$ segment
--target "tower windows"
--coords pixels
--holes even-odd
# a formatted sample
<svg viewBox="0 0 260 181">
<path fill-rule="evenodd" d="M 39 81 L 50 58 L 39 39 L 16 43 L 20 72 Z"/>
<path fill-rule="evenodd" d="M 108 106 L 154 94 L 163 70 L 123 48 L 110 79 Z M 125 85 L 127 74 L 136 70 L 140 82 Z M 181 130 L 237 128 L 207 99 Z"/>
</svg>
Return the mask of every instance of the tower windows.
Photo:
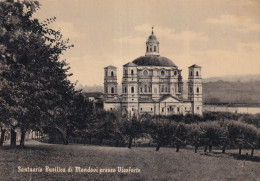
<svg viewBox="0 0 260 181">
<path fill-rule="evenodd" d="M 115 76 L 114 75 L 114 72 L 112 70 L 111 72 L 111 77 Z"/>
<path fill-rule="evenodd" d="M 144 92 L 147 92 L 147 85 L 145 85 L 144 88 Z"/>
<path fill-rule="evenodd" d="M 197 86 L 197 93 L 199 93 L 199 88 Z"/>
<path fill-rule="evenodd" d="M 154 50 L 156 53 L 156 46 L 154 46 Z"/>
<path fill-rule="evenodd" d="M 127 87 L 124 88 L 125 93 L 127 93 Z"/>
<path fill-rule="evenodd" d="M 131 75 L 135 74 L 134 73 L 134 70 L 131 70 Z"/>
<path fill-rule="evenodd" d="M 142 86 L 140 89 L 140 92 L 143 92 Z"/>
<path fill-rule="evenodd" d="M 131 87 L 131 93 L 134 93 L 134 87 Z"/>
<path fill-rule="evenodd" d="M 199 76 L 199 72 L 197 70 L 196 72 L 196 76 Z"/>
<path fill-rule="evenodd" d="M 107 70 L 105 70 L 105 76 L 107 76 Z"/>
<path fill-rule="evenodd" d="M 124 72 L 126 76 L 127 74 L 127 69 L 124 69 Z"/>
<path fill-rule="evenodd" d="M 193 76 L 193 74 L 191 70 L 190 72 L 190 76 Z"/>
<path fill-rule="evenodd" d="M 174 75 L 176 76 L 177 75 L 177 71 L 174 71 Z"/>
<path fill-rule="evenodd" d="M 192 87 L 190 87 L 190 93 L 194 92 L 193 91 Z"/>
<path fill-rule="evenodd" d="M 161 72 L 161 76 L 164 76 L 165 75 L 165 71 L 162 70 Z"/>
<path fill-rule="evenodd" d="M 164 92 L 164 85 L 162 85 L 161 90 L 161 92 Z"/>
<path fill-rule="evenodd" d="M 111 88 L 111 93 L 114 94 L 114 87 Z"/>
</svg>

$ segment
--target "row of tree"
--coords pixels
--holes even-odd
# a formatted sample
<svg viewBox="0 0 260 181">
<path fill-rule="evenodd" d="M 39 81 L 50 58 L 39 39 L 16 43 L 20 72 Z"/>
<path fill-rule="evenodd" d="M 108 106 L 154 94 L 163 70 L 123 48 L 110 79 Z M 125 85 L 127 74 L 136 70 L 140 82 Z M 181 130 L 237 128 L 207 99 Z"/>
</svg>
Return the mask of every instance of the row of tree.
<svg viewBox="0 0 260 181">
<path fill-rule="evenodd" d="M 222 152 L 225 153 L 226 148 L 238 148 L 240 155 L 242 148 L 251 149 L 251 157 L 254 153 L 254 149 L 260 148 L 260 130 L 256 125 L 247 123 L 241 120 L 241 118 L 245 119 L 244 115 L 240 115 L 240 119 L 236 120 L 226 119 L 228 113 L 220 113 L 217 117 L 223 117 L 219 120 L 205 120 L 205 118 L 216 117 L 217 114 L 213 113 L 210 117 L 210 113 L 206 114 L 204 118 L 191 115 L 181 116 L 173 116 L 167 117 L 163 116 L 146 116 L 139 118 L 134 117 L 130 118 L 124 117 L 117 113 L 114 113 L 102 111 L 96 114 L 95 118 L 81 126 L 82 129 L 75 135 L 87 140 L 94 139 L 98 140 L 98 144 L 101 145 L 104 140 L 112 142 L 114 146 L 126 145 L 131 149 L 133 140 L 139 140 L 141 144 L 149 142 L 156 145 L 156 151 L 159 151 L 161 146 L 175 146 L 177 153 L 180 148 L 189 145 L 193 145 L 196 153 L 198 148 L 203 146 L 205 153 L 208 149 L 211 153 L 213 147 L 222 148 Z"/>
</svg>

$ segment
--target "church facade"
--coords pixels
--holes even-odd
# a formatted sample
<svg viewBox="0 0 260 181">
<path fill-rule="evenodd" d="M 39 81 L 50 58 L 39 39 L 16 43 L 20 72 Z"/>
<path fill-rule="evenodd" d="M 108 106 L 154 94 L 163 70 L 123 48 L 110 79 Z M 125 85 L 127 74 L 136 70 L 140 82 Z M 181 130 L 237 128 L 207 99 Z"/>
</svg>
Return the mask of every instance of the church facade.
<svg viewBox="0 0 260 181">
<path fill-rule="evenodd" d="M 202 115 L 203 104 L 202 103 L 202 86 L 201 67 L 195 64 L 187 68 L 189 69 L 188 81 L 188 95 L 187 99 L 183 99 L 183 82 L 181 72 L 182 70 L 177 67 L 174 62 L 167 58 L 159 55 L 159 42 L 153 32 L 149 37 L 146 43 L 146 54 L 124 65 L 123 66 L 122 89 L 122 95 L 118 95 L 117 84 L 117 68 L 111 65 L 104 68 L 104 110 L 119 110 L 123 114 L 140 116 L 144 114 L 157 115 L 167 115 L 180 114 L 184 115 L 189 114 L 193 114 Z"/>
</svg>

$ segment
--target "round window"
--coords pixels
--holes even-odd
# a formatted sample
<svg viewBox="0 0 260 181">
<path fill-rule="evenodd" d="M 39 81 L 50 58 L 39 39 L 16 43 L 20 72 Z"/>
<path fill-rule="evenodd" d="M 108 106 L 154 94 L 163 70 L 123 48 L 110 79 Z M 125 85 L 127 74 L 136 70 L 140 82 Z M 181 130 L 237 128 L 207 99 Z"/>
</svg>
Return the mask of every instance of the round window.
<svg viewBox="0 0 260 181">
<path fill-rule="evenodd" d="M 148 71 L 146 70 L 144 70 L 143 75 L 146 76 L 148 75 Z"/>
</svg>

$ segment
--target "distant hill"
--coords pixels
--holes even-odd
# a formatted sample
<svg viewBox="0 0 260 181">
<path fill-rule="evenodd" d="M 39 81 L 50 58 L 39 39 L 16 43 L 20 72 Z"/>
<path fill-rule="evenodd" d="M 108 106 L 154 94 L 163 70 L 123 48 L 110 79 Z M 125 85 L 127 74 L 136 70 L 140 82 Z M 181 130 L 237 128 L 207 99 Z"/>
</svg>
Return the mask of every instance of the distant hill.
<svg viewBox="0 0 260 181">
<path fill-rule="evenodd" d="M 203 82 L 216 82 L 221 80 L 222 81 L 234 82 L 238 82 L 239 80 L 239 82 L 260 81 L 260 74 L 249 74 L 247 75 L 231 75 L 216 77 L 205 78 L 204 77 Z"/>
<path fill-rule="evenodd" d="M 239 75 L 233 76 L 215 77 L 203 79 L 203 102 L 212 104 L 221 103 L 247 104 L 260 103 L 260 74 L 258 75 Z M 78 85 L 76 89 L 81 89 L 85 92 L 103 92 L 103 85 L 88 86 Z M 184 98 L 187 98 L 187 81 L 184 84 Z M 122 91 L 121 84 L 118 84 L 118 92 L 120 95 Z"/>
<path fill-rule="evenodd" d="M 93 86 L 83 85 L 80 84 L 76 86 L 76 88 L 77 90 L 82 89 L 83 92 L 104 92 L 104 88 L 103 85 L 95 85 Z"/>
<path fill-rule="evenodd" d="M 204 103 L 244 103 L 248 104 L 255 103 L 260 103 L 260 81 L 237 82 L 218 81 L 216 82 L 208 82 L 203 84 L 203 99 Z"/>
</svg>

